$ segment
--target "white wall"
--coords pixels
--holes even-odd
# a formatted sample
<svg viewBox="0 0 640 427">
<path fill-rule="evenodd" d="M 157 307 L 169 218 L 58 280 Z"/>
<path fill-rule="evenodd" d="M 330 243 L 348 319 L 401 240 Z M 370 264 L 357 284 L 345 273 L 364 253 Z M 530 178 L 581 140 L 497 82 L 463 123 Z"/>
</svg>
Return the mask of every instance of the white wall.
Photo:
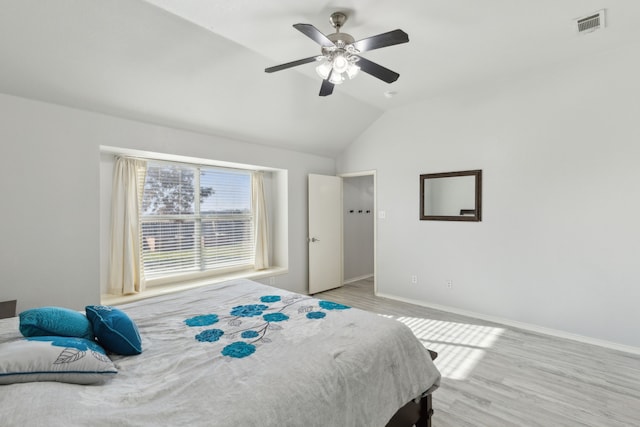
<svg viewBox="0 0 640 427">
<path fill-rule="evenodd" d="M 99 203 L 98 146 L 87 141 L 88 132 L 82 115 L 69 115 L 69 111 L 16 98 L 0 95 L 0 193 L 1 197 L 0 246 L 0 301 L 18 299 L 17 311 L 37 305 L 61 305 L 79 309 L 99 301 L 99 289 L 97 285 L 99 227 L 98 209 Z"/>
<path fill-rule="evenodd" d="M 502 84 L 475 90 L 466 90 L 386 113 L 338 158 L 338 173 L 377 169 L 377 208 L 386 211 L 386 219 L 378 219 L 378 254 L 377 283 L 379 292 L 430 304 L 436 304 L 631 346 L 639 347 L 640 301 L 640 176 L 640 59 L 633 45 Z M 478 223 L 419 221 L 419 174 L 460 170 L 483 169 L 483 221 Z M 409 283 L 413 273 L 419 277 L 418 285 Z M 451 290 L 446 287 L 447 279 L 454 281 Z"/>
<path fill-rule="evenodd" d="M 349 177 L 343 178 L 343 214 L 344 278 L 345 282 L 374 274 L 374 186 L 373 175 Z M 350 213 L 351 209 L 355 212 Z M 367 209 L 370 213 L 366 213 Z"/>
<path fill-rule="evenodd" d="M 307 293 L 307 173 L 335 174 L 335 165 L 332 159 L 116 118 L 0 94 L 0 193 L 2 197 L 2 220 L 0 226 L 0 300 L 18 299 L 18 311 L 41 305 L 58 305 L 79 309 L 99 302 L 100 286 L 100 202 L 100 180 L 108 178 L 100 175 L 100 145 L 111 146 L 288 169 L 288 195 L 289 275 L 276 277 L 276 285 L 298 292 Z"/>
</svg>

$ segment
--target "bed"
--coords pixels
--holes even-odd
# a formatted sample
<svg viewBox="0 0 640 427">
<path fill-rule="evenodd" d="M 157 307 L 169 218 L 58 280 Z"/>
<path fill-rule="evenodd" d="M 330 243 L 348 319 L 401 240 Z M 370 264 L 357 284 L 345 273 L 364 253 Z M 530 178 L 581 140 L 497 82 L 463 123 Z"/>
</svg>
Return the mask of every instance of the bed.
<svg viewBox="0 0 640 427">
<path fill-rule="evenodd" d="M 420 425 L 429 425 L 431 408 L 426 406 L 431 394 L 439 386 L 440 376 L 429 353 L 408 328 L 400 322 L 353 308 L 241 279 L 147 299 L 119 306 L 137 325 L 142 341 L 142 354 L 133 356 L 110 355 L 118 373 L 100 385 L 82 385 L 59 382 L 30 382 L 0 386 L 0 418 L 2 426 L 87 426 L 187 426 L 346 426 L 383 427 L 408 403 L 421 408 Z M 0 345 L 23 339 L 18 330 L 18 317 L 0 320 Z"/>
</svg>

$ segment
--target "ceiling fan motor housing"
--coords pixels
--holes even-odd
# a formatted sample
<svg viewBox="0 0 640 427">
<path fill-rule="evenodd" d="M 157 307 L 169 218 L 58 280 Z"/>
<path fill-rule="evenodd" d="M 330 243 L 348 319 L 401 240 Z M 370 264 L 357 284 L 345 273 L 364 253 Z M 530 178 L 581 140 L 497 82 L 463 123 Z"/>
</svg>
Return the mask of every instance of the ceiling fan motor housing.
<svg viewBox="0 0 640 427">
<path fill-rule="evenodd" d="M 333 12 L 330 17 L 329 20 L 332 26 L 339 32 L 339 29 L 343 26 L 347 19 L 347 15 L 341 12 Z"/>
<path fill-rule="evenodd" d="M 354 43 L 355 40 L 350 34 L 337 32 L 327 35 L 327 36 L 336 46 L 344 48 L 347 45 Z"/>
<path fill-rule="evenodd" d="M 333 42 L 338 49 L 344 50 L 349 45 L 350 45 L 356 41 L 350 34 L 346 33 L 341 33 L 339 29 L 343 26 L 347 19 L 347 15 L 341 12 L 334 12 L 330 17 L 330 22 L 336 31 L 335 33 L 329 34 L 326 37 Z M 322 49 L 323 54 L 329 53 L 335 48 L 333 47 L 326 48 L 324 46 Z"/>
<path fill-rule="evenodd" d="M 327 35 L 327 38 L 333 42 L 335 46 L 328 46 L 330 47 L 323 46 L 321 49 L 322 54 L 326 59 L 326 60 L 333 63 L 338 57 L 342 57 L 348 62 L 344 65 L 356 63 L 360 58 L 356 55 L 358 52 L 352 45 L 355 40 L 350 34 L 337 32 L 332 34 Z M 335 67 L 334 70 L 338 71 Z"/>
</svg>

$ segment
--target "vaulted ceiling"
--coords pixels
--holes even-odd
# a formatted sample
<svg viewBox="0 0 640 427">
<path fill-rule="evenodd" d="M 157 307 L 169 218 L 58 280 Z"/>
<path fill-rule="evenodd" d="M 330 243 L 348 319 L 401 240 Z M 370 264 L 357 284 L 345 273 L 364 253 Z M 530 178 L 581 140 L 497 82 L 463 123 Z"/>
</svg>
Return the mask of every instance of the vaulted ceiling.
<svg viewBox="0 0 640 427">
<path fill-rule="evenodd" d="M 0 92 L 123 117 L 311 153 L 334 157 L 388 109 L 481 85 L 489 85 L 559 66 L 570 61 L 639 40 L 640 0 L 403 0 L 395 2 L 374 0 L 280 0 L 268 1 L 246 0 L 3 0 L 0 6 Z M 399 28 L 409 33 L 409 43 L 368 52 L 362 56 L 400 73 L 400 79 L 390 85 L 365 74 L 336 87 L 333 96 L 318 97 L 321 82 L 312 63 L 267 75 L 263 68 L 321 53 L 318 45 L 291 26 L 296 23 L 310 23 L 326 34 L 333 32 L 327 17 L 334 11 L 344 11 L 350 16 L 342 30 L 359 39 Z M 586 35 L 577 33 L 575 19 L 602 9 L 606 9 L 606 28 Z"/>
</svg>

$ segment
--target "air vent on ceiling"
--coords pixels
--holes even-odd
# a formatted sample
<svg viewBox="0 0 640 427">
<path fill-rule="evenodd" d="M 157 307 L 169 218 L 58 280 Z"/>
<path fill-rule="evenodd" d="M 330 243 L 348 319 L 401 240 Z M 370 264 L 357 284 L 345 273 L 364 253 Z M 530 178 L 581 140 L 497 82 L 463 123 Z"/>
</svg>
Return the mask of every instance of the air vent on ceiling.
<svg viewBox="0 0 640 427">
<path fill-rule="evenodd" d="M 591 15 L 577 19 L 576 21 L 578 30 L 578 33 L 587 33 L 592 32 L 598 29 L 605 27 L 605 10 L 603 9 Z"/>
</svg>

